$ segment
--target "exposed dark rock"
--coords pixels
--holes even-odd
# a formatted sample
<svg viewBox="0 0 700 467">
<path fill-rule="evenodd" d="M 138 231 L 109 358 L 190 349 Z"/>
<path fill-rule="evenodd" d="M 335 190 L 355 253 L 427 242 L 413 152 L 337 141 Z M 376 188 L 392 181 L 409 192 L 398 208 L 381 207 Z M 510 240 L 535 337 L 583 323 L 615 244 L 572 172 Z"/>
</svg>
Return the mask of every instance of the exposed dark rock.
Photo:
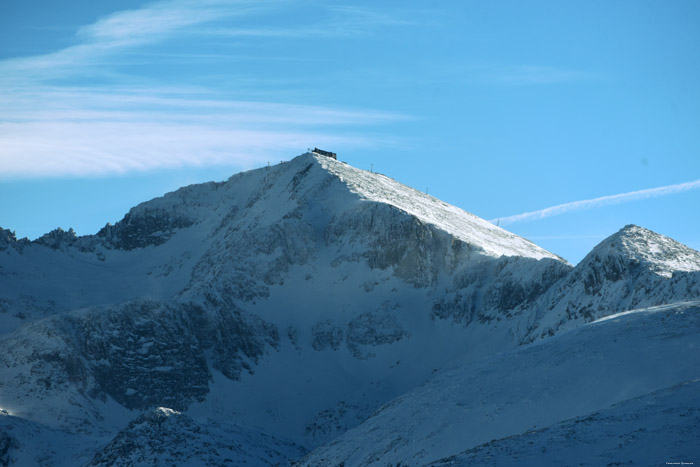
<svg viewBox="0 0 700 467">
<path fill-rule="evenodd" d="M 290 442 L 277 439 L 264 433 L 230 424 L 200 423 L 181 413 L 164 407 L 160 407 L 151 410 L 133 420 L 93 457 L 87 466 L 142 465 L 197 465 L 201 466 L 278 465 L 286 464 L 304 454 L 305 450 L 301 447 Z"/>
<path fill-rule="evenodd" d="M 315 323 L 312 327 L 312 346 L 314 350 L 321 351 L 327 348 L 334 350 L 338 350 L 343 341 L 344 335 L 343 330 L 331 321 L 329 319 Z"/>
<path fill-rule="evenodd" d="M 374 356 L 370 349 L 377 346 L 390 344 L 409 336 L 408 332 L 402 328 L 395 314 L 388 310 L 378 310 L 374 312 L 363 313 L 352 320 L 348 323 L 346 335 L 346 341 L 349 351 L 357 358 L 366 358 Z"/>
</svg>

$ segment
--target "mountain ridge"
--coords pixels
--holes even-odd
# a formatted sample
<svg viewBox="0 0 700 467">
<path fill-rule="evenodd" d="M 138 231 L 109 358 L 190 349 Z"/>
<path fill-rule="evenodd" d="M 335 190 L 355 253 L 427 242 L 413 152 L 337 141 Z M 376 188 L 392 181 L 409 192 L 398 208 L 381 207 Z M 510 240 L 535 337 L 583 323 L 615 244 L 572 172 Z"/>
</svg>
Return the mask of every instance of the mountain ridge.
<svg viewBox="0 0 700 467">
<path fill-rule="evenodd" d="M 356 169 L 335 160 L 307 153 L 281 164 L 236 174 L 224 182 L 191 185 L 135 206 L 118 222 L 89 237 L 57 229 L 30 243 L 0 230 L 0 359 L 0 406 L 14 409 L 10 423 L 30 422 L 45 427 L 47 436 L 79 436 L 86 446 L 107 446 L 131 421 L 159 406 L 182 413 L 182 429 L 224 425 L 232 418 L 241 430 L 266 434 L 271 453 L 277 444 L 315 449 L 358 425 L 387 402 L 445 372 L 638 305 L 649 306 L 698 297 L 700 273 L 692 269 L 696 252 L 648 231 L 625 228 L 629 242 L 665 245 L 640 268 L 639 261 L 617 261 L 627 256 L 618 235 L 599 249 L 597 259 L 575 267 L 528 241 L 461 210 L 382 175 Z M 70 462 L 86 463 L 98 453 L 77 447 Z M 134 430 L 125 430 L 119 440 L 131 440 Z M 681 270 L 670 259 L 681 251 Z"/>
<path fill-rule="evenodd" d="M 313 167 L 317 173 L 319 167 L 346 186 L 347 190 L 365 200 L 390 205 L 435 226 L 460 239 L 473 242 L 492 255 L 531 255 L 537 259 L 545 258 L 562 259 L 532 243 L 472 214 L 398 182 L 384 175 L 355 168 L 344 163 L 327 157 L 310 153 L 305 153 L 287 162 L 282 162 L 280 166 L 289 165 L 291 170 L 296 166 L 304 165 L 303 170 L 297 170 L 295 179 L 290 182 L 294 189 Z M 185 228 L 203 220 L 192 216 L 186 208 L 193 205 L 181 201 L 195 199 L 205 203 L 194 206 L 201 208 L 206 205 L 208 195 L 226 187 L 241 178 L 277 170 L 278 166 L 250 170 L 235 175 L 223 182 L 208 182 L 186 186 L 136 206 L 114 225 L 108 224 L 95 234 L 79 236 L 71 229 L 65 231 L 60 227 L 31 242 L 51 247 L 62 245 L 84 244 L 96 237 L 103 239 L 111 246 L 122 249 L 142 248 L 150 244 L 146 240 L 159 244 L 167 240 L 168 231 Z M 498 247 L 503 240 L 514 241 L 518 246 L 509 245 L 501 251 L 494 250 L 494 242 Z M 166 212 L 169 222 L 154 214 Z M 321 184 L 330 183 L 316 174 L 317 182 Z M 490 234 L 489 244 L 479 237 L 485 234 Z M 142 226 L 133 225 L 136 218 L 147 225 Z M 246 203 L 251 206 L 256 201 L 254 196 Z M 458 219 L 458 222 L 450 222 L 450 217 Z"/>
</svg>

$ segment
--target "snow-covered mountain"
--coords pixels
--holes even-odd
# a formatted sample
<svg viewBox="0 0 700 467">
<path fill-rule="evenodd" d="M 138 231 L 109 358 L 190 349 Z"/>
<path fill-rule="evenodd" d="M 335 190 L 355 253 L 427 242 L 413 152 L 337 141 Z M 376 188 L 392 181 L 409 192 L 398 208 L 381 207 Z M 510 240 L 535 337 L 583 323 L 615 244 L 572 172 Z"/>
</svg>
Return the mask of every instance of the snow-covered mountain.
<svg viewBox="0 0 700 467">
<path fill-rule="evenodd" d="M 628 225 L 596 246 L 573 270 L 547 291 L 532 308 L 538 312 L 530 315 L 524 341 L 529 341 L 603 317 L 615 312 L 672 303 L 685 299 L 700 299 L 700 253 L 664 236 L 638 226 Z"/>
<path fill-rule="evenodd" d="M 188 437 L 187 452 L 202 452 L 203 446 L 215 446 L 223 457 L 191 458 L 169 452 L 168 462 L 215 464 L 235 454 L 234 463 L 288 462 L 356 427 L 386 402 L 451 371 L 601 317 L 635 308 L 700 298 L 700 254 L 673 241 L 632 225 L 602 243 L 576 267 L 528 241 L 475 216 L 379 174 L 363 171 L 327 157 L 306 153 L 284 164 L 237 174 L 225 182 L 189 186 L 134 207 L 119 223 L 84 238 L 59 229 L 31 242 L 0 228 L 0 406 L 4 411 L 0 454 L 8 459 L 32 459 L 54 465 L 151 462 L 147 449 L 125 455 L 136 438 L 178 440 Z M 225 446 L 226 431 L 240 444 Z"/>
</svg>

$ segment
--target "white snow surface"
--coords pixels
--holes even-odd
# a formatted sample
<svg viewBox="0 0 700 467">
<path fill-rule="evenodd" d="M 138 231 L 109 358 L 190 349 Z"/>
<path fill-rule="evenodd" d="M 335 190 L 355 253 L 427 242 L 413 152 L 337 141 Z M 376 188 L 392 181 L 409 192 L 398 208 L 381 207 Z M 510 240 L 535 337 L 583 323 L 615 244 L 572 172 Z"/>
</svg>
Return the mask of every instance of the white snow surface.
<svg viewBox="0 0 700 467">
<path fill-rule="evenodd" d="M 278 440 L 264 433 L 227 423 L 208 422 L 200 423 L 177 411 L 163 407 L 158 407 L 143 414 L 118 433 L 112 441 L 95 455 L 86 466 L 110 466 L 121 465 L 178 466 L 217 467 L 223 465 L 239 466 L 254 465 L 286 465 L 303 454 L 305 450 L 296 445 Z"/>
<path fill-rule="evenodd" d="M 600 322 L 592 323 L 545 340 L 453 369 L 388 403 L 360 425 L 307 455 L 298 465 L 308 466 L 345 464 L 355 466 L 396 464 L 423 465 L 499 439 L 520 435 L 547 427 L 558 430 L 557 424 L 576 417 L 583 417 L 607 410 L 614 405 L 700 379 L 700 301 L 674 306 L 640 310 Z M 646 447 L 658 458 L 674 459 L 677 454 L 664 444 L 665 436 Z M 676 410 L 686 410 L 697 420 L 697 406 L 672 397 L 671 402 Z M 587 428 L 600 438 L 609 423 L 604 417 L 602 423 Z M 538 438 L 544 443 L 533 448 L 549 449 L 545 438 Z M 685 434 L 682 439 L 692 443 L 693 438 Z"/>
<path fill-rule="evenodd" d="M 339 177 L 354 192 L 366 199 L 391 205 L 443 230 L 454 237 L 479 247 L 487 254 L 497 256 L 520 256 L 538 259 L 547 258 L 562 259 L 533 243 L 501 228 L 481 218 L 427 194 L 402 184 L 393 179 L 382 174 L 364 171 L 333 159 L 313 154 L 309 154 L 302 157 L 314 157 L 325 169 Z"/>
<path fill-rule="evenodd" d="M 572 465 L 593 467 L 612 465 L 693 465 L 700 456 L 700 443 L 693 441 L 700 439 L 700 379 L 677 385 L 624 401 L 594 413 L 509 437 L 492 441 L 451 457 L 429 464 L 433 466 L 464 466 L 483 465 L 494 466 L 517 465 Z"/>
</svg>

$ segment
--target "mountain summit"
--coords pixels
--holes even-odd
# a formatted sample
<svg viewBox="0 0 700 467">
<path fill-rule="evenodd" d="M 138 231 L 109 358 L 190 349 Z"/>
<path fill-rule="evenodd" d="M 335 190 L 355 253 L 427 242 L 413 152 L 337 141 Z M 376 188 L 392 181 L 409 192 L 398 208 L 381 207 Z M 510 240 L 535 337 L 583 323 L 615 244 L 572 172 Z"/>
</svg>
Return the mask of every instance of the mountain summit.
<svg viewBox="0 0 700 467">
<path fill-rule="evenodd" d="M 609 237 L 595 248 L 582 262 L 594 262 L 604 257 L 617 257 L 622 261 L 631 264 L 637 264 L 642 268 L 653 272 L 661 276 L 670 278 L 675 271 L 689 272 L 700 271 L 700 253 L 672 239 L 635 225 L 627 225 L 617 233 Z"/>
<path fill-rule="evenodd" d="M 312 448 L 358 423 L 387 400 L 420 383 L 456 359 L 475 358 L 518 344 L 512 337 L 511 310 L 534 299 L 571 268 L 566 262 L 528 241 L 475 216 L 379 174 L 363 171 L 327 157 L 307 153 L 279 165 L 236 174 L 225 182 L 192 185 L 134 207 L 120 221 L 91 236 L 79 237 L 59 229 L 30 244 L 8 236 L 1 264 L 7 280 L 1 283 L 4 331 L 20 327 L 2 341 L 2 360 L 8 369 L 21 364 L 30 374 L 7 372 L 1 377 L 2 404 L 26 408 L 27 418 L 50 429 L 73 432 L 77 425 L 104 444 L 141 411 L 162 407 L 223 423 L 236 414 L 237 425 L 260 428 L 274 438 Z"/>
<path fill-rule="evenodd" d="M 413 216 L 423 222 L 434 226 L 492 256 L 520 256 L 538 259 L 546 258 L 561 259 L 529 241 L 500 228 L 485 220 L 456 207 L 409 187 L 381 174 L 364 171 L 335 160 L 310 154 L 300 156 L 304 160 L 311 157 L 330 173 L 338 177 L 350 190 L 365 200 L 389 205 Z"/>
<path fill-rule="evenodd" d="M 538 312 L 530 315 L 527 336 L 523 341 L 528 341 L 607 316 L 620 311 L 693 300 L 700 297 L 700 253 L 672 239 L 635 225 L 628 225 L 601 242 L 568 274 L 538 299 L 538 303 L 531 308 Z"/>
</svg>

